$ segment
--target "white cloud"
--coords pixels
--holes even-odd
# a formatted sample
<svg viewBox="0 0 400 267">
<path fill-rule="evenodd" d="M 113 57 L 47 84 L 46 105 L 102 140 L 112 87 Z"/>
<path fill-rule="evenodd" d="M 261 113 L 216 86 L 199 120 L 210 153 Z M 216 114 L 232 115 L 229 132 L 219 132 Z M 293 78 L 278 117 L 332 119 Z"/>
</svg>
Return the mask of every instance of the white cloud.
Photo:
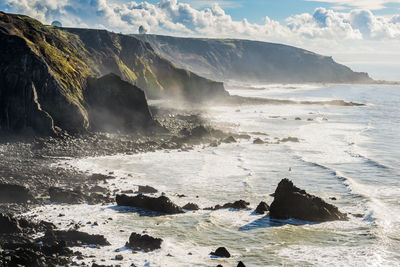
<svg viewBox="0 0 400 267">
<path fill-rule="evenodd" d="M 373 10 L 377 10 L 385 8 L 387 4 L 392 3 L 400 3 L 400 0 L 307 0 L 305 1 L 316 2 L 322 2 L 340 5 L 340 6 L 344 6 L 344 5 L 355 8 L 366 9 Z"/>
</svg>

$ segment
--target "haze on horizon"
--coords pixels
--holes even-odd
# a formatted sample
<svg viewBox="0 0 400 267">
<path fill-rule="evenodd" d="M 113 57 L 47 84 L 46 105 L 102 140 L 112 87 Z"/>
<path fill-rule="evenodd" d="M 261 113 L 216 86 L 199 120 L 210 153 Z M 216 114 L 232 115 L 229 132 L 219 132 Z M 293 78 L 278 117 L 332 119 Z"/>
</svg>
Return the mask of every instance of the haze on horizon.
<svg viewBox="0 0 400 267">
<path fill-rule="evenodd" d="M 61 21 L 63 26 L 74 27 L 100 28 L 123 33 L 136 33 L 141 24 L 151 33 L 178 36 L 249 39 L 288 44 L 326 55 L 332 55 L 337 62 L 350 66 L 356 71 L 367 71 L 375 79 L 400 80 L 400 8 L 400 0 L 284 0 L 280 1 L 240 0 L 222 0 L 218 1 L 200 0 L 149 0 L 144 2 L 125 0 L 0 0 L 0 11 L 25 14 L 48 24 L 55 20 Z"/>
</svg>

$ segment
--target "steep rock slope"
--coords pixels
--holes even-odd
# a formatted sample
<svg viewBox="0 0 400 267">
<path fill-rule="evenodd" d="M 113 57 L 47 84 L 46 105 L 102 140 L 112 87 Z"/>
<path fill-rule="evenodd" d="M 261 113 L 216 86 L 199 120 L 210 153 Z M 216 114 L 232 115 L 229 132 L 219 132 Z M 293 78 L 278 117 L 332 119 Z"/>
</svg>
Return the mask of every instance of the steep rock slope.
<svg viewBox="0 0 400 267">
<path fill-rule="evenodd" d="M 116 74 L 124 80 L 145 90 L 146 94 L 151 97 L 179 97 L 192 100 L 200 100 L 227 95 L 222 83 L 215 82 L 178 68 L 156 54 L 147 43 L 133 37 L 113 33 L 102 30 L 78 29 L 69 29 L 47 26 L 27 16 L 7 14 L 0 11 L 0 129 L 21 131 L 30 128 L 37 133 L 48 135 L 56 132 L 62 129 L 71 132 L 81 132 L 87 130 L 90 126 L 90 120 L 88 116 L 87 105 L 84 93 L 87 87 L 87 81 L 89 77 L 100 77 L 111 72 Z"/>
<path fill-rule="evenodd" d="M 155 35 L 133 35 L 136 37 L 146 41 L 152 46 L 157 53 L 179 66 L 211 79 L 222 80 L 230 80 L 254 82 L 289 83 L 325 82 L 332 83 L 367 83 L 372 81 L 368 74 L 354 72 L 349 68 L 336 62 L 330 57 L 319 55 L 309 51 L 285 45 L 255 41 L 245 40 L 222 39 L 183 38 Z"/>
</svg>

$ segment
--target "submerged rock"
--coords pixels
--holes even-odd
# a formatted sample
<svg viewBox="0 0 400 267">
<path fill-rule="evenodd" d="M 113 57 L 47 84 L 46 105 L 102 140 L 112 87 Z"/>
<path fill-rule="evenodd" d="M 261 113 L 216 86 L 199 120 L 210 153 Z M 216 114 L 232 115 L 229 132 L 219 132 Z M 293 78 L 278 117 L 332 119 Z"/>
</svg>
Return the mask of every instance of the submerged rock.
<svg viewBox="0 0 400 267">
<path fill-rule="evenodd" d="M 152 187 L 147 185 L 143 186 L 139 185 L 138 188 L 138 193 L 157 193 L 158 191 L 158 190 Z"/>
<path fill-rule="evenodd" d="M 216 256 L 219 257 L 230 258 L 231 255 L 230 254 L 226 248 L 224 247 L 221 247 L 217 248 L 215 252 L 211 252 L 210 255 Z"/>
<path fill-rule="evenodd" d="M 253 144 L 264 144 L 265 142 L 259 138 L 257 138 L 253 140 Z"/>
<path fill-rule="evenodd" d="M 197 204 L 193 203 L 188 203 L 182 207 L 183 209 L 190 210 L 199 210 L 199 206 Z"/>
<path fill-rule="evenodd" d="M 31 193 L 26 187 L 18 185 L 12 184 L 8 184 L 0 183 L 0 203 L 26 203 L 26 202 L 34 200 L 34 199 Z"/>
<path fill-rule="evenodd" d="M 143 235 L 138 234 L 133 232 L 129 238 L 129 242 L 125 245 L 135 251 L 139 251 L 142 250 L 146 252 L 152 251 L 161 248 L 161 243 L 164 241 L 160 238 L 155 238 L 148 235 L 147 234 Z"/>
<path fill-rule="evenodd" d="M 226 143 L 235 143 L 236 141 L 236 139 L 232 136 L 230 136 L 226 138 L 221 142 Z"/>
<path fill-rule="evenodd" d="M 175 214 L 184 213 L 182 208 L 173 203 L 169 198 L 165 196 L 161 196 L 157 198 L 141 195 L 133 196 L 133 197 L 122 194 L 116 196 L 116 201 L 118 206 L 129 206 L 148 210 L 162 213 L 171 214 Z"/>
<path fill-rule="evenodd" d="M 259 214 L 263 214 L 268 211 L 269 211 L 270 208 L 268 204 L 262 201 L 261 201 L 257 207 L 256 206 L 255 212 Z"/>
<path fill-rule="evenodd" d="M 283 139 L 279 141 L 283 142 L 299 142 L 299 139 L 296 137 L 289 137 L 285 138 L 283 138 Z"/>
<path fill-rule="evenodd" d="M 319 222 L 338 220 L 347 220 L 347 215 L 339 211 L 337 207 L 327 203 L 320 198 L 309 194 L 293 185 L 291 181 L 287 179 L 283 179 L 279 184 L 274 194 L 274 200 L 270 207 L 270 217 L 277 219 L 286 219 L 291 218 L 308 221 Z"/>
</svg>

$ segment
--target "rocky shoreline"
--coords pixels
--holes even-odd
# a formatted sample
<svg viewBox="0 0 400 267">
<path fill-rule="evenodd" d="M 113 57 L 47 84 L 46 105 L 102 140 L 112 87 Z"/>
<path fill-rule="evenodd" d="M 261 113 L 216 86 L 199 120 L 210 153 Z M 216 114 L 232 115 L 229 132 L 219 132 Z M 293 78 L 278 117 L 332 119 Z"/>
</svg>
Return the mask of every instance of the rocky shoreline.
<svg viewBox="0 0 400 267">
<path fill-rule="evenodd" d="M 32 209 L 51 203 L 70 203 L 107 204 L 115 202 L 115 192 L 111 192 L 98 184 L 109 179 L 113 179 L 113 175 L 90 174 L 71 169 L 61 168 L 53 165 L 62 159 L 66 159 L 119 154 L 132 154 L 169 149 L 188 150 L 199 144 L 217 145 L 229 138 L 236 140 L 231 135 L 208 125 L 199 114 L 187 112 L 153 108 L 154 117 L 160 125 L 157 131 L 143 132 L 138 132 L 134 134 L 112 133 L 90 133 L 72 136 L 65 134 L 60 137 L 39 137 L 15 135 L 4 133 L 0 134 L 0 222 L 2 230 L 0 234 L 0 266 L 7 266 L 19 264 L 37 266 L 60 265 L 78 265 L 72 261 L 73 257 L 82 258 L 81 254 L 72 252 L 68 247 L 92 244 L 94 237 L 85 233 L 76 231 L 81 226 L 71 224 L 71 232 L 57 230 L 55 225 L 50 222 L 37 221 L 34 217 L 22 219 L 21 215 Z M 147 192 L 153 188 L 142 186 L 140 193 Z M 103 240 L 100 245 L 106 245 L 107 241 Z M 91 266 L 101 266 L 95 264 Z"/>
<path fill-rule="evenodd" d="M 18 264 L 38 266 L 59 265 L 70 265 L 101 266 L 99 259 L 88 259 L 85 264 L 85 255 L 70 248 L 106 246 L 110 243 L 101 235 L 94 235 L 78 231 L 85 226 L 80 222 L 70 221 L 69 230 L 60 230 L 51 222 L 38 221 L 34 212 L 28 218 L 24 217 L 29 210 L 53 203 L 63 203 L 74 204 L 130 206 L 134 208 L 167 215 L 192 212 L 203 209 L 212 212 L 219 209 L 238 210 L 249 210 L 250 203 L 244 200 L 240 200 L 211 207 L 200 207 L 195 203 L 188 203 L 181 207 L 176 205 L 166 196 L 158 194 L 157 189 L 144 185 L 139 186 L 137 191 L 129 190 L 112 190 L 103 184 L 111 183 L 114 178 L 113 173 L 103 174 L 86 173 L 70 168 L 62 168 L 56 164 L 59 160 L 87 157 L 121 154 L 131 154 L 170 149 L 185 151 L 200 145 L 216 146 L 222 143 L 232 143 L 241 138 L 250 139 L 250 135 L 242 134 L 228 133 L 211 126 L 198 113 L 181 110 L 151 107 L 154 117 L 162 130 L 155 132 L 138 132 L 134 134 L 113 133 L 93 133 L 77 136 L 70 136 L 66 134 L 59 138 L 48 137 L 44 138 L 25 138 L 2 134 L 0 146 L 0 223 L 3 230 L 0 234 L 0 267 Z M 321 199 L 308 194 L 284 179 L 275 191 L 275 200 L 270 207 L 265 201 L 259 204 L 254 213 L 259 214 L 268 213 L 277 219 L 295 218 L 319 222 L 331 220 L 346 220 L 346 215 L 339 212 L 335 206 L 326 203 Z M 159 248 L 163 240 L 146 234 L 132 233 L 125 247 L 141 251 L 151 251 Z M 304 206 L 300 214 L 291 209 L 291 200 Z M 218 251 L 223 249 L 219 248 L 211 253 L 212 257 L 220 257 Z M 117 262 L 124 258 L 117 251 L 115 257 Z M 89 222 L 94 226 L 102 222 Z M 243 262 L 239 262 L 237 266 L 245 266 Z M 328 211 L 328 216 L 320 211 Z M 315 210 L 310 210 L 309 206 L 313 206 Z M 66 216 L 61 213 L 57 217 Z"/>
</svg>

